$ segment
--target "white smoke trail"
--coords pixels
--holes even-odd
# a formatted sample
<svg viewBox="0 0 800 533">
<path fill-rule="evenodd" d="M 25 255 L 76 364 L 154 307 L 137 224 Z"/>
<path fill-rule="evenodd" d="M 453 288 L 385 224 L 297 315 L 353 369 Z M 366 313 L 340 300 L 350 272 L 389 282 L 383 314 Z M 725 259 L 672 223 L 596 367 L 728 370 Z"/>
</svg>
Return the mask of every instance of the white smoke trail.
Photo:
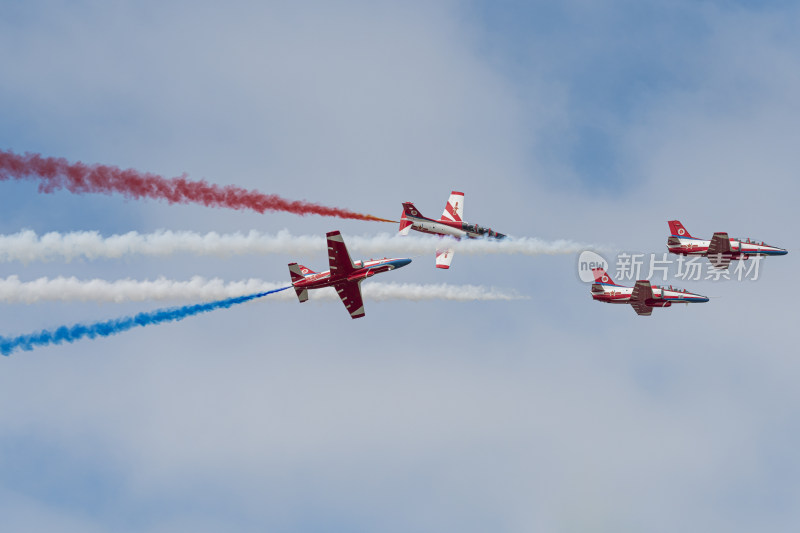
<svg viewBox="0 0 800 533">
<path fill-rule="evenodd" d="M 526 298 L 513 291 L 505 291 L 492 287 L 469 285 L 435 284 L 380 283 L 366 283 L 362 285 L 363 296 L 367 299 L 380 301 L 385 300 L 411 300 L 415 301 L 430 300 L 473 301 L 504 300 L 504 301 L 526 299 Z M 329 293 L 331 299 L 338 299 L 338 295 L 332 289 Z"/>
<path fill-rule="evenodd" d="M 83 281 L 73 277 L 41 278 L 28 282 L 22 282 L 16 275 L 4 279 L 0 278 L 0 303 L 33 303 L 47 301 L 133 302 L 155 300 L 172 300 L 179 301 L 224 299 L 273 290 L 286 286 L 287 282 L 273 283 L 255 279 L 226 283 L 219 279 L 192 278 L 188 281 L 178 281 L 161 278 L 154 280 L 139 281 L 128 279 L 109 281 L 97 279 Z M 369 282 L 362 285 L 362 294 L 366 300 L 446 300 L 463 301 L 486 300 L 514 300 L 525 298 L 515 293 L 490 287 L 467 285 L 433 284 L 429 285 Z M 310 300 L 338 300 L 338 296 L 332 288 L 309 291 Z M 284 291 L 270 298 L 286 301 L 297 301 L 293 291 Z"/>
<path fill-rule="evenodd" d="M 52 232 L 40 236 L 29 229 L 15 234 L 0 235 L 0 262 L 18 261 L 22 262 L 83 259 L 114 259 L 132 255 L 163 256 L 180 253 L 223 256 L 253 254 L 283 253 L 300 255 L 325 251 L 325 235 L 292 235 L 287 229 L 271 235 L 259 232 L 221 234 L 214 232 L 204 234 L 187 231 L 159 231 L 148 234 L 132 232 L 104 237 L 95 231 L 88 231 L 64 233 Z M 427 236 L 401 236 L 383 233 L 373 236 L 345 236 L 346 245 L 353 251 L 377 257 L 398 254 L 411 255 L 434 254 L 437 248 L 448 247 L 464 254 L 511 254 L 536 255 L 570 254 L 598 247 L 566 240 L 548 241 L 529 237 L 517 238 L 509 237 L 500 241 L 485 239 L 465 239 L 460 241 Z"/>
</svg>

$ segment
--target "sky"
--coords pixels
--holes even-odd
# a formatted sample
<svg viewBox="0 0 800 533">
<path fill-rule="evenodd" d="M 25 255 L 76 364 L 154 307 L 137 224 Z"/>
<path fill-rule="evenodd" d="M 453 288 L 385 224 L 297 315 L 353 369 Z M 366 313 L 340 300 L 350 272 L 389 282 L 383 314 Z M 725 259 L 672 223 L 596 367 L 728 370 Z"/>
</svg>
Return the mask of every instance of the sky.
<svg viewBox="0 0 800 533">
<path fill-rule="evenodd" d="M 484 2 L 428 2 L 114 2 L 0 1 L 0 148 L 229 184 L 397 219 L 404 200 L 436 218 L 452 189 L 465 192 L 465 219 L 514 236 L 590 243 L 612 261 L 618 252 L 660 254 L 666 250 L 667 220 L 678 219 L 696 236 L 722 231 L 787 248 L 789 255 L 764 260 L 758 281 L 678 281 L 711 302 L 657 310 L 647 319 L 625 307 L 594 303 L 578 275 L 578 254 L 530 256 L 457 255 L 449 272 L 434 268 L 434 257 L 422 257 L 377 281 L 485 285 L 526 296 L 514 301 L 365 301 L 367 317 L 352 321 L 338 302 L 297 303 L 266 299 L 165 325 L 140 328 L 116 336 L 16 353 L 0 361 L 0 517 L 8 531 L 446 531 L 795 531 L 800 518 L 800 391 L 793 276 L 798 269 L 797 215 L 800 105 L 800 10 L 793 2 L 674 2 L 646 1 Z M 320 234 L 334 230 L 360 236 L 396 232 L 396 225 L 276 213 L 259 214 L 101 195 L 40 194 L 35 182 L 0 182 L 0 233 L 92 230 L 105 234 L 167 230 Z M 0 264 L 0 277 L 70 276 L 110 280 L 207 277 L 288 281 L 287 263 L 296 261 L 324 271 L 324 252 L 299 257 L 284 253 L 228 257 L 167 256 Z M 3 304 L 1 336 L 163 308 L 164 302 Z"/>
</svg>

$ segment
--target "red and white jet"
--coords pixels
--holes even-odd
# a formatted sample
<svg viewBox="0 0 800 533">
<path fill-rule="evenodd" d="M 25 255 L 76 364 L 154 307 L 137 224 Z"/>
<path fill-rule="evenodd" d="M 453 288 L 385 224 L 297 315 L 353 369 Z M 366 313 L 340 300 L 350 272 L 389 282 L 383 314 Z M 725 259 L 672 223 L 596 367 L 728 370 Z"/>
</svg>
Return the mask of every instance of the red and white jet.
<svg viewBox="0 0 800 533">
<path fill-rule="evenodd" d="M 728 268 L 732 260 L 747 260 L 750 256 L 787 255 L 787 250 L 767 245 L 763 241 L 759 243 L 754 240 L 747 239 L 743 241 L 739 239 L 731 238 L 724 232 L 716 232 L 710 241 L 692 237 L 678 219 L 668 222 L 671 234 L 668 238 L 667 245 L 671 253 L 683 255 L 696 255 L 708 257 L 715 268 Z"/>
<path fill-rule="evenodd" d="M 406 236 L 411 229 L 424 233 L 446 236 L 450 236 L 460 239 L 464 237 L 473 238 L 490 237 L 488 238 L 503 239 L 506 235 L 493 231 L 489 228 L 484 228 L 478 225 L 468 223 L 463 221 L 463 212 L 464 196 L 462 192 L 452 191 L 441 218 L 436 220 L 425 217 L 418 211 L 412 203 L 408 202 L 403 203 L 404 210 L 401 219 L 399 233 Z M 450 248 L 442 248 L 436 250 L 436 268 L 449 269 L 454 250 Z"/>
<path fill-rule="evenodd" d="M 385 272 L 408 265 L 412 260 L 403 258 L 362 261 L 352 261 L 342 237 L 339 231 L 327 232 L 327 242 L 330 270 L 325 272 L 317 273 L 297 263 L 292 263 L 288 265 L 294 289 L 300 302 L 308 301 L 308 290 L 333 286 L 353 319 L 365 316 L 364 307 L 360 286 L 362 281 L 379 273 Z"/>
<path fill-rule="evenodd" d="M 654 307 L 671 307 L 673 303 L 691 303 L 708 302 L 710 298 L 671 287 L 665 288 L 651 285 L 650 281 L 644 280 L 637 281 L 634 287 L 618 286 L 602 268 L 591 269 L 596 279 L 591 288 L 591 295 L 594 300 L 607 303 L 622 304 L 630 304 L 636 313 L 643 316 L 650 316 Z"/>
</svg>

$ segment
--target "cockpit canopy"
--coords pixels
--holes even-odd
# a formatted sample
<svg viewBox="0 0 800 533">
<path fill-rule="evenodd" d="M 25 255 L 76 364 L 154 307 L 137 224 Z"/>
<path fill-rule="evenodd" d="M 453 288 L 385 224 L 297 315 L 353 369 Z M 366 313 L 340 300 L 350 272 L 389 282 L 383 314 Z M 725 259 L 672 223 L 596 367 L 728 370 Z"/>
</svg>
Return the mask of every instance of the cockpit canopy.
<svg viewBox="0 0 800 533">
<path fill-rule="evenodd" d="M 483 236 L 499 239 L 505 238 L 505 235 L 494 231 L 490 228 L 485 228 L 476 224 L 469 224 L 465 223 L 462 227 L 465 231 Z"/>
<path fill-rule="evenodd" d="M 667 287 L 660 287 L 661 289 L 665 289 L 671 291 L 682 293 L 688 293 L 688 291 L 687 290 L 670 285 Z"/>
<path fill-rule="evenodd" d="M 740 243 L 741 242 L 747 244 L 751 244 L 765 246 L 769 246 L 763 241 L 759 242 L 754 239 L 748 238 L 746 239 L 738 239 Z"/>
</svg>

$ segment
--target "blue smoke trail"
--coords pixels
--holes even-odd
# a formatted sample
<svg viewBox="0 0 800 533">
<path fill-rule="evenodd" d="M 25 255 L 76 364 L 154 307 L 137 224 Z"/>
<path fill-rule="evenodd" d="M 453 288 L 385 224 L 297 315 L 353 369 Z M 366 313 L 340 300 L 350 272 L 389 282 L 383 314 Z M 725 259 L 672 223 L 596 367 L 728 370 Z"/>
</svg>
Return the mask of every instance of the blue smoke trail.
<svg viewBox="0 0 800 533">
<path fill-rule="evenodd" d="M 206 303 L 139 313 L 131 317 L 126 317 L 90 324 L 77 324 L 69 327 L 62 326 L 54 330 L 45 330 L 31 334 L 8 338 L 0 336 L 0 354 L 7 356 L 19 349 L 30 351 L 35 347 L 76 341 L 85 337 L 94 338 L 98 336 L 104 337 L 120 333 L 136 327 L 141 327 L 179 320 L 195 315 L 222 308 L 226 308 L 288 289 L 289 287 Z"/>
</svg>

